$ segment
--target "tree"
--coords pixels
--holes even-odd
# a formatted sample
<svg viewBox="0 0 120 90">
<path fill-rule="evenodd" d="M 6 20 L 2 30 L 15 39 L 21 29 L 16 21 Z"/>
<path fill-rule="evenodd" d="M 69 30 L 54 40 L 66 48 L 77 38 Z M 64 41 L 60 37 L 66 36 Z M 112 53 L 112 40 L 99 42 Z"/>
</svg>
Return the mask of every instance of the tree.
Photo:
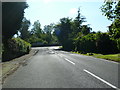
<svg viewBox="0 0 120 90">
<path fill-rule="evenodd" d="M 65 50 L 72 50 L 72 40 L 71 42 L 72 38 L 70 38 L 70 34 L 72 33 L 71 25 L 72 19 L 67 18 L 64 18 L 60 19 L 59 25 L 58 23 L 55 27 L 55 31 L 57 35 L 58 39 L 62 45 Z"/>
<path fill-rule="evenodd" d="M 112 34 L 112 37 L 116 39 L 116 38 L 120 38 L 120 1 L 116 2 L 105 2 L 105 3 L 101 8 L 102 11 L 105 16 L 107 16 L 108 20 L 114 21 L 113 22 L 109 27 L 109 32 L 111 36 Z"/>
<path fill-rule="evenodd" d="M 117 2 L 105 2 L 105 3 L 101 8 L 101 9 L 103 13 L 108 19 L 109 20 L 113 21 L 111 25 L 109 27 L 109 33 L 111 37 L 111 38 L 115 40 L 117 44 L 117 46 L 120 47 L 119 38 L 120 40 L 120 1 L 115 1 Z M 118 47 L 119 53 L 120 51 L 120 50 Z"/>
<path fill-rule="evenodd" d="M 2 5 L 2 41 L 4 48 L 4 52 L 2 54 L 2 59 L 5 60 L 7 55 L 8 57 L 10 53 L 9 40 L 10 42 L 10 40 L 14 35 L 15 34 L 17 33 L 21 26 L 21 23 L 24 16 L 24 9 L 25 9 L 29 6 L 25 3 L 27 2 L 3 2 Z"/>
<path fill-rule="evenodd" d="M 84 25 L 83 24 L 82 29 L 81 31 L 83 35 L 85 35 L 89 34 L 92 29 L 92 27 L 91 29 L 88 25 Z"/>
<path fill-rule="evenodd" d="M 15 35 L 19 29 L 20 29 L 22 20 L 24 16 L 24 9 L 28 7 L 28 4 L 27 6 L 26 2 L 3 2 L 2 5 L 2 38 L 4 45 L 5 48 L 7 45 L 7 40 L 13 37 L 14 33 Z"/>
<path fill-rule="evenodd" d="M 96 42 L 95 38 L 95 34 L 91 34 L 91 33 L 84 36 L 81 37 L 81 35 L 73 40 L 75 40 L 75 44 L 74 42 L 75 46 L 75 51 L 78 51 L 82 53 L 91 53 L 96 52 L 96 47 L 95 40 Z M 80 32 L 79 34 L 81 34 Z"/>
<path fill-rule="evenodd" d="M 83 36 L 89 34 L 91 29 L 88 25 L 82 25 L 83 22 L 85 22 L 85 17 L 82 16 L 80 12 L 80 7 L 78 10 L 78 14 L 74 20 L 73 20 L 69 18 L 64 18 L 60 19 L 60 21 L 55 27 L 55 32 L 58 38 L 58 39 L 62 45 L 65 50 L 78 50 L 77 47 L 78 49 L 79 45 L 78 43 L 81 41 L 79 39 Z"/>
<path fill-rule="evenodd" d="M 40 20 L 38 20 L 34 22 L 33 27 L 31 31 L 31 34 L 34 34 L 38 36 L 36 37 L 40 37 L 40 35 L 42 32 L 41 25 L 39 21 Z"/>
<path fill-rule="evenodd" d="M 82 23 L 85 22 L 85 17 L 81 15 L 80 10 L 80 8 L 78 8 L 78 14 L 76 18 L 74 20 L 72 24 L 73 33 L 76 37 L 76 33 L 77 34 L 82 31 Z"/>
<path fill-rule="evenodd" d="M 101 9 L 103 13 L 103 15 L 105 15 L 108 19 L 109 20 L 114 21 L 114 20 L 119 18 L 120 20 L 120 12 L 119 14 L 120 8 L 120 1 L 112 2 L 114 1 L 108 2 L 110 1 L 105 1 L 105 3 L 106 4 L 102 5 Z"/>
<path fill-rule="evenodd" d="M 54 24 L 52 23 L 49 25 L 45 25 L 43 31 L 46 33 L 52 34 L 52 33 L 54 29 Z"/>
<path fill-rule="evenodd" d="M 115 41 L 112 41 L 107 33 L 102 33 L 98 32 L 96 35 L 96 45 L 98 53 L 107 54 L 116 53 L 116 46 L 114 42 Z"/>
<path fill-rule="evenodd" d="M 30 36 L 30 31 L 28 31 L 30 24 L 31 24 L 30 21 L 25 18 L 23 18 L 21 28 L 19 29 L 20 35 L 20 36 L 23 40 L 27 41 L 27 40 Z"/>
</svg>

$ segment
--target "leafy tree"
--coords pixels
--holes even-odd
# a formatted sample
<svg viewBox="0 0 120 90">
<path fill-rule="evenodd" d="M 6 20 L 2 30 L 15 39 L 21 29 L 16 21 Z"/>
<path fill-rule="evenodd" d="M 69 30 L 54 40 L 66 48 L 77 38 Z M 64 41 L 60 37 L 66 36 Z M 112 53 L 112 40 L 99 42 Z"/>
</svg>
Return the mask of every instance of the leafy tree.
<svg viewBox="0 0 120 90">
<path fill-rule="evenodd" d="M 28 31 L 30 24 L 31 24 L 30 21 L 25 18 L 23 18 L 21 27 L 19 31 L 20 31 L 20 35 L 21 39 L 25 40 L 26 42 L 27 40 L 30 36 L 30 31 Z"/>
<path fill-rule="evenodd" d="M 83 24 L 82 29 L 81 31 L 83 35 L 85 35 L 89 34 L 92 29 L 92 27 L 91 29 L 88 25 L 84 25 Z"/>
<path fill-rule="evenodd" d="M 9 49 L 10 50 L 9 44 L 10 45 L 8 41 L 10 41 L 10 40 L 14 35 L 15 34 L 17 33 L 21 26 L 21 23 L 24 16 L 24 9 L 25 9 L 29 6 L 25 3 L 27 2 L 2 2 L 2 41 L 4 48 L 4 52 L 2 54 L 2 58 L 4 61 L 7 55 L 8 57 L 10 53 Z"/>
<path fill-rule="evenodd" d="M 24 9 L 28 7 L 29 6 L 25 3 L 27 2 L 3 2 L 2 5 L 2 38 L 5 48 L 7 45 L 7 40 L 13 37 L 13 35 L 17 33 L 17 29 L 18 31 L 20 29 L 22 20 L 24 16 Z"/>
<path fill-rule="evenodd" d="M 109 27 L 109 33 L 111 36 L 112 37 L 115 39 L 116 39 L 120 38 L 120 19 L 115 19 L 111 25 Z"/>
<path fill-rule="evenodd" d="M 53 35 L 53 32 L 52 34 L 54 28 L 54 24 L 46 25 L 45 25 L 43 30 L 41 29 L 41 25 L 39 21 L 40 20 L 38 20 L 34 22 L 33 27 L 30 33 L 31 33 L 30 38 L 29 37 L 28 42 L 30 42 L 32 44 L 37 45 L 38 42 L 40 45 L 48 45 L 52 44 L 57 43 L 57 40 L 55 35 Z"/>
<path fill-rule="evenodd" d="M 107 16 L 108 19 L 113 21 L 113 22 L 109 27 L 109 32 L 112 37 L 116 39 L 116 38 L 120 38 L 120 1 L 116 2 L 105 2 L 105 3 L 101 8 L 102 11 L 105 16 Z"/>
<path fill-rule="evenodd" d="M 54 29 L 54 24 L 52 23 L 49 25 L 45 25 L 43 30 L 45 33 L 52 34 L 52 33 Z"/>
<path fill-rule="evenodd" d="M 107 54 L 116 53 L 116 47 L 114 46 L 116 46 L 114 42 L 115 41 L 112 41 L 107 33 L 102 33 L 98 32 L 96 35 L 96 45 L 98 53 Z"/>
<path fill-rule="evenodd" d="M 119 18 L 120 20 L 120 12 L 119 14 L 120 10 L 120 1 L 112 2 L 114 1 L 109 2 L 111 1 L 105 1 L 105 3 L 106 4 L 102 5 L 101 9 L 103 13 L 103 15 L 104 15 L 110 20 L 114 20 Z"/>
<path fill-rule="evenodd" d="M 80 12 L 80 7 L 78 10 L 78 14 L 74 20 L 73 20 L 69 18 L 64 18 L 60 19 L 59 25 L 58 23 L 55 27 L 55 32 L 58 38 L 58 39 L 62 45 L 65 50 L 79 50 L 76 48 L 80 47 L 78 46 L 79 40 L 80 38 L 85 35 L 89 34 L 91 29 L 88 25 L 82 25 L 83 22 L 85 22 L 85 17 L 82 16 Z"/>
<path fill-rule="evenodd" d="M 71 23 L 72 19 L 67 18 L 64 18 L 60 19 L 59 25 L 58 23 L 55 27 L 55 31 L 57 35 L 58 39 L 62 45 L 65 50 L 71 50 L 72 48 L 72 42 L 70 37 L 69 37 L 72 32 L 71 25 Z"/>
<path fill-rule="evenodd" d="M 119 48 L 120 44 L 119 42 L 120 36 L 120 1 L 112 2 L 114 1 L 110 2 L 105 2 L 105 3 L 101 8 L 102 11 L 105 16 L 107 16 L 108 20 L 109 20 L 113 21 L 111 25 L 109 27 L 109 33 L 112 39 L 114 39 L 116 41 L 117 45 Z M 120 49 L 118 48 L 118 49 L 120 53 Z M 114 47 L 116 47 L 115 45 Z"/>
<path fill-rule="evenodd" d="M 40 20 L 38 20 L 34 22 L 33 27 L 31 31 L 31 34 L 34 34 L 38 36 L 36 37 L 40 37 L 40 35 L 42 32 L 41 25 L 39 21 Z"/>
<path fill-rule="evenodd" d="M 78 10 L 78 14 L 76 18 L 74 20 L 72 24 L 73 34 L 75 35 L 82 31 L 82 23 L 85 22 L 85 17 L 81 15 L 80 11 L 80 7 Z"/>
<path fill-rule="evenodd" d="M 88 34 L 86 35 L 81 37 L 81 35 L 73 40 L 75 40 L 75 48 L 76 46 L 75 51 L 78 51 L 82 53 L 91 53 L 96 52 L 96 44 L 95 40 L 96 42 L 95 34 Z M 79 34 L 80 34 L 80 33 L 79 32 Z"/>
</svg>

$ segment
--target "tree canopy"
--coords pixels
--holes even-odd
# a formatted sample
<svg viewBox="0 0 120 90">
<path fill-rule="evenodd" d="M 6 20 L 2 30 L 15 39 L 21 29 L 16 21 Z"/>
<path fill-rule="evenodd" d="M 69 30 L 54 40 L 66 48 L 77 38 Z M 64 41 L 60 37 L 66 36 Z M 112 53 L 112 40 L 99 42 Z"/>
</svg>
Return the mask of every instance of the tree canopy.
<svg viewBox="0 0 120 90">
<path fill-rule="evenodd" d="M 2 5 L 2 32 L 3 44 L 5 40 L 6 41 L 11 38 L 12 38 L 14 34 L 16 34 L 19 29 L 20 29 L 22 20 L 24 16 L 24 9 L 28 7 L 29 6 L 25 3 L 27 2 L 3 2 Z"/>
</svg>

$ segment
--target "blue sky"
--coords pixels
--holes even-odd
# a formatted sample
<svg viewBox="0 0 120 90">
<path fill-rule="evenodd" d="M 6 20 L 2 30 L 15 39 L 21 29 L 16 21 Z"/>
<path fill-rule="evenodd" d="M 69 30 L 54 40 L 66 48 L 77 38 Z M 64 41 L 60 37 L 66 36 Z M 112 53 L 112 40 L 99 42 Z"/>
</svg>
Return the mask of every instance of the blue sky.
<svg viewBox="0 0 120 90">
<path fill-rule="evenodd" d="M 103 4 L 103 1 L 101 0 L 31 0 L 27 1 L 27 2 L 29 6 L 29 8 L 25 10 L 25 17 L 29 20 L 30 20 L 33 25 L 34 21 L 39 20 L 41 24 L 42 29 L 44 26 L 45 25 L 49 25 L 51 23 L 58 23 L 60 19 L 61 18 L 65 17 L 69 17 L 74 19 L 77 15 L 77 11 L 80 6 L 81 10 L 81 14 L 86 17 L 86 20 L 87 22 L 83 24 L 90 24 L 90 26 L 92 29 L 92 31 L 100 31 L 105 32 L 109 29 L 106 28 L 112 23 L 104 16 L 103 16 L 101 11 L 100 8 Z"/>
</svg>

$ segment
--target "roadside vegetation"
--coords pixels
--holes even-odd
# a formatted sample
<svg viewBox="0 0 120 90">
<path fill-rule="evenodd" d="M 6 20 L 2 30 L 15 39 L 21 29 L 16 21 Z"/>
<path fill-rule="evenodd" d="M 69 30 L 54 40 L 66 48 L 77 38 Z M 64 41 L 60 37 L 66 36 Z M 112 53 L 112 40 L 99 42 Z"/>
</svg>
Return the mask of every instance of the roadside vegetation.
<svg viewBox="0 0 120 90">
<path fill-rule="evenodd" d="M 108 60 L 117 61 L 115 62 L 120 62 L 120 54 L 110 54 L 108 55 L 92 55 L 95 57 L 104 59 Z"/>
<path fill-rule="evenodd" d="M 2 12 L 3 10 L 2 17 L 2 23 L 3 27 L 2 38 L 2 61 L 7 61 L 25 54 L 29 53 L 31 45 L 33 46 L 52 45 L 61 45 L 63 50 L 77 52 L 82 54 L 93 53 L 100 53 L 100 55 L 98 55 L 94 54 L 93 56 L 100 58 L 108 59 L 112 60 L 119 61 L 119 58 L 117 58 L 118 53 L 120 53 L 120 12 L 119 14 L 120 8 L 120 1 L 112 2 L 108 2 L 106 1 L 100 8 L 103 13 L 108 19 L 112 21 L 112 24 L 108 26 L 108 30 L 107 32 L 103 32 L 99 31 L 98 32 L 92 31 L 92 29 L 89 24 L 82 24 L 87 21 L 85 17 L 81 13 L 80 8 L 78 9 L 78 13 L 76 17 L 75 18 L 65 17 L 61 18 L 58 22 L 59 23 L 52 23 L 49 25 L 45 25 L 43 29 L 42 30 L 41 25 L 39 19 L 35 21 L 31 28 L 28 28 L 31 26 L 31 22 L 24 17 L 24 11 L 28 6 L 26 2 L 3 2 L 2 7 Z M 11 18 L 8 16 L 12 16 Z"/>
<path fill-rule="evenodd" d="M 82 54 L 78 52 L 72 52 L 70 53 L 74 53 L 88 56 L 92 56 L 98 58 L 109 60 L 117 62 L 120 62 L 120 54 L 109 54 L 105 55 L 101 54 L 91 53 Z"/>
<path fill-rule="evenodd" d="M 17 57 L 19 57 L 25 54 L 28 54 L 31 49 L 31 46 L 51 45 L 59 45 L 58 40 L 56 36 L 53 32 L 53 28 L 54 24 L 46 25 L 45 26 L 43 30 L 41 29 L 41 25 L 39 21 L 40 20 L 35 21 L 33 25 L 31 30 L 29 30 L 30 25 L 31 27 L 31 22 L 24 17 L 24 10 L 29 7 L 26 2 L 3 2 L 2 5 L 2 23 L 3 27 L 2 37 L 2 45 L 1 43 L 2 51 L 0 48 L 0 52 L 2 52 L 2 61 L 9 61 Z M 9 17 L 10 15 L 11 17 L 11 18 Z"/>
<path fill-rule="evenodd" d="M 2 5 L 2 61 L 8 61 L 12 59 L 20 56 L 25 54 L 29 52 L 30 48 L 30 43 L 29 45 L 26 41 L 20 40 L 22 39 L 13 38 L 14 34 L 16 34 L 16 33 L 21 26 L 21 23 L 24 16 L 24 8 L 25 10 L 28 6 L 26 2 L 3 2 Z"/>
<path fill-rule="evenodd" d="M 106 17 L 113 22 L 112 23 L 109 27 L 108 25 L 108 31 L 103 33 L 103 32 L 100 31 L 96 32 L 92 31 L 92 27 L 91 29 L 89 25 L 83 25 L 82 23 L 86 21 L 84 16 L 81 15 L 80 10 L 79 8 L 78 10 L 78 14 L 75 19 L 68 18 L 64 18 L 60 19 L 59 24 L 58 23 L 55 27 L 55 31 L 58 38 L 58 39 L 62 45 L 63 46 L 63 50 L 71 51 L 73 52 L 80 53 L 85 55 L 89 55 L 88 54 L 98 58 L 101 58 L 120 62 L 119 54 L 116 53 L 120 53 L 120 18 L 120 12 L 119 14 L 120 8 L 120 1 L 117 2 L 105 2 L 104 5 L 101 6 L 101 10 Z M 94 54 L 96 53 L 101 53 L 99 54 Z"/>
<path fill-rule="evenodd" d="M 31 47 L 31 44 L 19 38 L 13 38 L 8 40 L 8 48 L 9 50 L 7 52 L 6 51 L 3 51 L 3 54 L 8 56 L 4 56 L 2 58 L 4 62 L 4 60 L 8 61 L 15 58 L 24 55 L 24 54 L 28 54 L 30 50 Z M 2 49 L 5 50 L 5 49 Z M 3 48 L 4 48 L 4 47 Z"/>
<path fill-rule="evenodd" d="M 78 14 L 75 18 L 75 19 L 68 18 L 64 18 L 60 19 L 59 23 L 55 25 L 55 32 L 57 36 L 59 41 L 63 47 L 63 50 L 72 51 L 78 52 L 83 54 L 90 53 L 98 53 L 106 55 L 109 54 L 115 54 L 120 53 L 120 21 L 119 23 L 120 17 L 120 12 L 119 14 L 120 8 L 120 1 L 116 2 L 105 2 L 105 4 L 101 6 L 101 10 L 106 17 L 113 22 L 112 23 L 109 27 L 108 25 L 108 31 L 103 33 L 103 32 L 100 31 L 96 32 L 92 31 L 92 27 L 91 29 L 89 25 L 83 25 L 83 21 L 84 22 L 86 21 L 85 17 L 81 15 L 80 9 L 78 9 Z"/>
</svg>

